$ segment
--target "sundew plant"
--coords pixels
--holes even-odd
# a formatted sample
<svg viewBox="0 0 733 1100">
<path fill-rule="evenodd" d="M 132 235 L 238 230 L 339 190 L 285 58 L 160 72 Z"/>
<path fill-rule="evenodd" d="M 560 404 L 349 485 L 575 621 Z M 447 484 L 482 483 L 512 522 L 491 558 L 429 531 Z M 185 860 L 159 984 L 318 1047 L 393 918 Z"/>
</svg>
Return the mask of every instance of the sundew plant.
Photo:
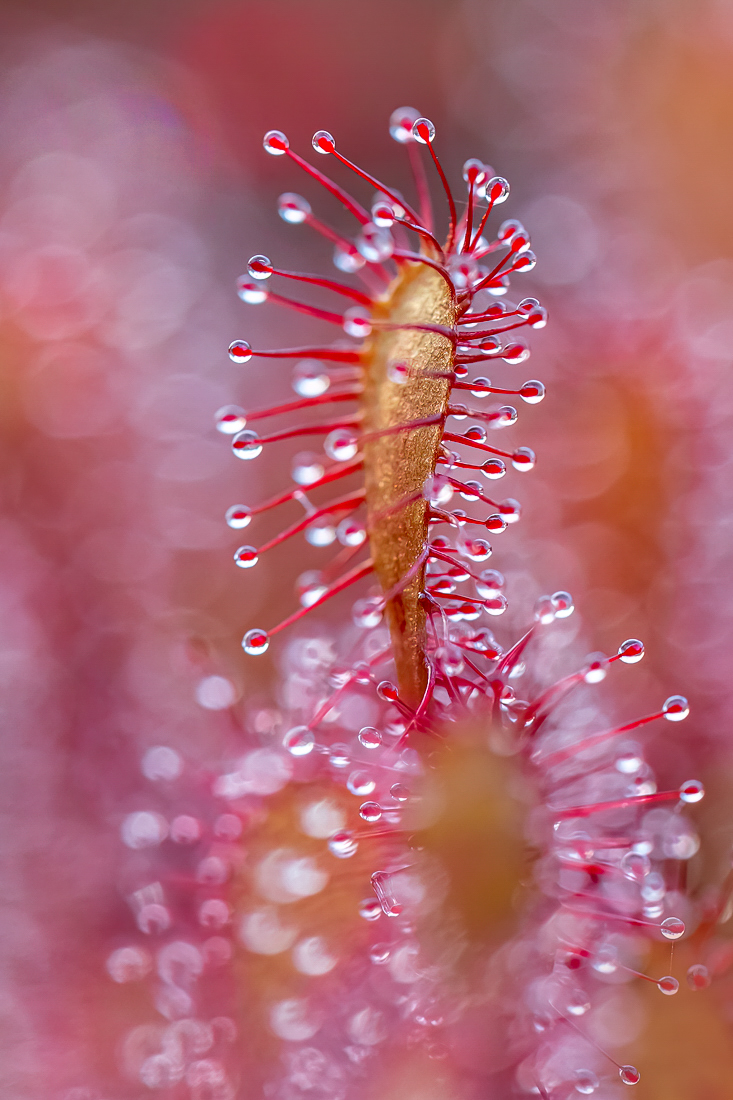
<svg viewBox="0 0 733 1100">
<path fill-rule="evenodd" d="M 680 991 L 672 957 L 667 972 L 643 969 L 699 921 L 685 887 L 684 865 L 700 845 L 685 808 L 703 799 L 702 783 L 682 776 L 674 790 L 658 790 L 638 733 L 650 722 L 685 720 L 687 699 L 673 694 L 653 712 L 609 728 L 593 724 L 592 687 L 645 656 L 637 638 L 548 680 L 552 634 L 574 611 L 572 595 L 562 589 L 540 597 L 521 637 L 505 636 L 500 543 L 521 517 L 521 502 L 496 490 L 536 466 L 531 448 L 514 443 L 518 407 L 543 401 L 544 383 L 525 377 L 529 334 L 548 323 L 541 302 L 512 292 L 536 263 L 528 232 L 517 219 L 500 220 L 510 183 L 477 158 L 465 161 L 461 188 L 453 189 L 436 154 L 434 124 L 409 107 L 391 116 L 390 135 L 409 157 L 415 184 L 411 201 L 350 161 L 327 130 L 313 135 L 316 163 L 331 160 L 336 181 L 294 150 L 280 130 L 265 134 L 264 151 L 298 170 L 353 218 L 355 236 L 341 236 L 302 195 L 287 191 L 278 199 L 281 218 L 331 241 L 337 277 L 283 270 L 264 253 L 252 256 L 237 291 L 246 306 L 282 307 L 303 313 L 303 347 L 253 347 L 245 338 L 233 340 L 228 355 L 245 372 L 294 366 L 292 401 L 263 409 L 224 406 L 215 416 L 236 457 L 249 463 L 266 454 L 276 469 L 281 442 L 306 439 L 312 449 L 298 454 L 276 497 L 230 506 L 225 522 L 252 540 L 233 551 L 236 567 L 255 570 L 262 555 L 286 543 L 296 567 L 302 538 L 324 553 L 321 567 L 298 575 L 292 613 L 282 622 L 243 622 L 244 660 L 256 662 L 268 649 L 282 667 L 282 682 L 267 721 L 247 731 L 247 750 L 211 775 L 188 777 L 180 755 L 161 746 L 147 751 L 142 771 L 160 792 L 160 810 L 130 814 L 122 825 L 127 845 L 157 852 L 130 898 L 140 936 L 112 953 L 107 968 L 116 983 L 146 982 L 154 1014 L 122 1040 L 127 1079 L 165 1096 L 220 1100 L 263 1095 L 288 1100 L 384 1096 L 613 1097 L 638 1083 L 645 1070 L 622 1059 L 627 990 L 637 981 L 654 984 L 661 1000 Z M 257 539 L 258 516 L 275 509 L 283 516 L 281 532 L 266 542 Z M 308 347 L 309 317 L 334 327 L 333 342 Z M 705 966 L 694 964 L 686 977 L 693 991 L 710 983 Z M 298 299 L 298 287 L 319 288 L 321 305 Z M 434 181 L 445 195 L 439 211 L 430 202 Z M 360 198 L 343 189 L 351 173 Z"/>
</svg>

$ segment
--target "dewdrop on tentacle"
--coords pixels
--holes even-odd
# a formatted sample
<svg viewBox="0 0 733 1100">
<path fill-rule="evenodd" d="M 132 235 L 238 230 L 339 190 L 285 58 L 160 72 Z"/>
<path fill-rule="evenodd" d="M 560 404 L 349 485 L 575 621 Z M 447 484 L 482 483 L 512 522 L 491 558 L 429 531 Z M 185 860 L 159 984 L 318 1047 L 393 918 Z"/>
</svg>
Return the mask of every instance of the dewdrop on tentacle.
<svg viewBox="0 0 733 1100">
<path fill-rule="evenodd" d="M 219 789 L 237 795 L 261 784 L 260 797 L 317 783 L 320 795 L 303 813 L 312 854 L 299 853 L 299 830 L 284 832 L 253 874 L 270 908 L 248 914 L 242 943 L 251 956 L 290 950 L 298 973 L 340 975 L 341 961 L 322 929 L 338 940 L 334 925 L 295 929 L 303 898 L 323 895 L 323 913 L 338 911 L 337 897 L 350 896 L 344 920 L 357 922 L 353 948 L 388 975 L 406 1008 L 394 1032 L 417 1043 L 450 985 L 450 968 L 419 966 L 421 921 L 434 903 L 424 876 L 441 838 L 424 840 L 416 822 L 432 775 L 449 787 L 452 768 L 458 768 L 453 812 L 458 820 L 476 776 L 485 776 L 477 803 L 485 813 L 499 805 L 512 783 L 498 784 L 491 751 L 523 772 L 546 816 L 536 888 L 545 895 L 542 931 L 511 984 L 522 1041 L 533 1054 L 513 1071 L 523 1087 L 546 1096 L 595 1091 L 603 1068 L 632 1087 L 641 1073 L 598 1046 L 592 1067 L 566 1056 L 561 1082 L 542 1060 L 543 1043 L 563 1048 L 570 1026 L 582 1032 L 604 1000 L 608 975 L 627 969 L 624 951 L 639 934 L 660 942 L 682 938 L 687 927 L 674 908 L 680 894 L 667 889 L 667 861 L 688 859 L 697 848 L 693 830 L 650 836 L 704 796 L 696 779 L 660 792 L 643 755 L 642 728 L 659 719 L 682 722 L 690 711 L 686 699 L 673 695 L 654 713 L 601 729 L 559 724 L 555 711 L 569 699 L 584 697 L 644 657 L 643 642 L 628 638 L 613 655 L 594 653 L 555 683 L 540 684 L 534 662 L 535 638 L 574 614 L 573 596 L 562 588 L 537 600 L 529 629 L 518 640 L 491 633 L 507 608 L 503 575 L 488 562 L 513 537 L 522 511 L 513 486 L 537 464 L 533 449 L 516 440 L 518 409 L 544 400 L 544 383 L 513 374 L 531 353 L 525 334 L 545 327 L 548 313 L 534 296 L 510 300 L 512 283 L 537 263 L 526 227 L 511 217 L 494 227 L 493 211 L 510 197 L 509 183 L 476 157 L 465 162 L 456 198 L 436 151 L 437 128 L 413 108 L 400 108 L 390 118 L 390 134 L 409 156 L 417 199 L 398 193 L 351 161 L 333 134 L 319 129 L 311 140 L 316 164 L 300 156 L 280 130 L 265 134 L 264 150 L 303 172 L 353 219 L 347 236 L 323 220 L 319 192 L 281 194 L 279 216 L 298 232 L 315 232 L 331 244 L 336 275 L 290 271 L 262 252 L 252 256 L 236 287 L 244 309 L 282 307 L 303 315 L 303 346 L 254 349 L 245 337 L 233 341 L 228 352 L 245 382 L 266 358 L 293 375 L 294 399 L 265 408 L 228 406 L 217 413 L 216 427 L 230 438 L 234 456 L 250 462 L 301 439 L 290 478 L 269 500 L 231 506 L 225 520 L 234 531 L 247 527 L 248 544 L 231 547 L 236 566 L 256 577 L 263 554 L 299 554 L 300 539 L 324 555 L 317 568 L 295 569 L 297 600 L 284 622 L 249 625 L 241 645 L 250 657 L 287 647 L 285 713 L 266 768 L 253 779 L 244 764 L 221 778 Z M 299 993 L 272 1002 L 267 1026 L 284 1044 L 318 1040 L 329 993 L 316 983 L 313 1002 Z M 337 1072 L 349 1074 L 364 1049 L 387 1041 L 389 1026 L 367 983 L 349 992 L 347 1032 L 354 1041 Z M 279 640 L 278 635 L 332 599 L 339 615 L 351 599 L 348 651 L 340 651 L 341 634 Z M 285 516 L 279 534 L 258 541 L 258 516 L 276 508 Z M 658 978 L 631 971 L 669 997 L 678 991 L 673 974 Z M 334 340 L 308 344 L 310 321 L 331 326 Z M 492 833 L 482 848 L 490 853 L 522 840 L 521 824 L 499 845 Z M 445 196 L 440 215 L 432 209 L 428 168 Z M 476 744 L 451 740 L 463 722 L 475 730 Z M 496 482 L 507 477 L 512 484 L 496 498 Z M 299 283 L 318 306 L 300 299 Z M 357 196 L 344 188 L 356 176 Z"/>
</svg>

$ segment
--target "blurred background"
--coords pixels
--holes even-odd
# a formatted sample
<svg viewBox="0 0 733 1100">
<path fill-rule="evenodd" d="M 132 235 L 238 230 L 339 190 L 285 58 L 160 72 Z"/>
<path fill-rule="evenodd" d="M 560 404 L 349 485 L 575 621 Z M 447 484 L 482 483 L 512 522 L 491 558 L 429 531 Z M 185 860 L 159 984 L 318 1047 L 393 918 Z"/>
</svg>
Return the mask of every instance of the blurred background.
<svg viewBox="0 0 733 1100">
<path fill-rule="evenodd" d="M 138 761 L 149 746 L 171 745 L 202 767 L 236 753 L 241 719 L 264 729 L 274 664 L 252 670 L 238 648 L 243 628 L 274 623 L 293 608 L 292 581 L 319 556 L 303 544 L 263 559 L 254 576 L 235 570 L 230 557 L 239 539 L 222 522 L 226 508 L 284 487 L 291 455 L 238 470 L 212 416 L 224 404 L 262 405 L 289 393 L 290 371 L 234 367 L 225 351 L 236 336 L 266 347 L 301 342 L 302 325 L 268 306 L 248 312 L 234 290 L 249 255 L 264 251 L 285 268 L 327 270 L 331 250 L 278 220 L 275 201 L 281 191 L 302 190 L 328 218 L 334 211 L 286 162 L 263 155 L 261 134 L 276 126 L 307 156 L 311 133 L 326 126 L 350 157 L 395 186 L 408 190 L 407 167 L 386 129 L 393 108 L 412 104 L 436 123 L 438 150 L 454 183 L 467 156 L 478 156 L 512 181 L 506 216 L 523 219 L 540 262 L 521 287 L 547 304 L 552 322 L 535 342 L 527 374 L 549 386 L 542 408 L 524 410 L 515 437 L 538 450 L 538 470 L 506 491 L 523 499 L 525 519 L 508 533 L 495 563 L 506 574 L 517 626 L 542 591 L 569 588 L 578 608 L 576 631 L 586 648 L 612 652 L 626 636 L 644 639 L 648 658 L 615 689 L 615 716 L 628 721 L 678 690 L 694 702 L 689 722 L 650 735 L 650 756 L 663 784 L 698 773 L 707 782 L 707 848 L 697 890 L 723 878 L 729 868 L 733 629 L 733 210 L 733 2 L 727 0 L 209 0 L 2 3 L 0 98 L 0 505 L 2 736 L 0 752 L 3 979 L 0 992 L 2 1094 L 21 1100 L 113 1096 L 116 1022 L 99 969 L 111 937 L 129 919 L 118 881 L 119 822 L 131 810 L 145 808 Z M 733 1020 L 733 1001 L 721 998 L 720 1019 Z"/>
</svg>

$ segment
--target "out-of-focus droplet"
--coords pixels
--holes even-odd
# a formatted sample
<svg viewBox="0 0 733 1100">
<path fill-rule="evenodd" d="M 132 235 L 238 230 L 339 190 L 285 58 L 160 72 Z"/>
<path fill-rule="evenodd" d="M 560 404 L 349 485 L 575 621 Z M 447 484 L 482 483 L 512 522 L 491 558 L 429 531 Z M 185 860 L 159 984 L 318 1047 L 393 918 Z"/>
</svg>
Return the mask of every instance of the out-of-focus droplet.
<svg viewBox="0 0 733 1100">
<path fill-rule="evenodd" d="M 258 553 L 255 547 L 249 546 L 241 546 L 235 551 L 234 560 L 237 566 L 244 569 L 252 568 L 258 563 Z"/>
<path fill-rule="evenodd" d="M 327 369 L 321 361 L 313 359 L 305 359 L 298 362 L 293 372 L 293 380 L 292 385 L 295 392 L 304 397 L 311 397 L 323 395 L 330 387 L 331 379 Z"/>
<path fill-rule="evenodd" d="M 307 200 L 299 194 L 293 193 L 282 193 L 278 199 L 278 212 L 281 218 L 285 221 L 292 224 L 299 224 L 304 222 L 311 213 L 311 207 Z"/>
<path fill-rule="evenodd" d="M 657 982 L 657 986 L 662 993 L 668 996 L 676 994 L 679 989 L 679 981 L 672 976 L 668 976 L 661 977 Z"/>
<path fill-rule="evenodd" d="M 699 802 L 704 798 L 705 791 L 704 786 L 701 781 L 692 779 L 685 782 L 680 786 L 679 791 L 680 800 L 685 803 L 692 804 Z"/>
<path fill-rule="evenodd" d="M 228 405 L 219 409 L 215 415 L 215 422 L 217 430 L 222 434 L 233 435 L 246 427 L 246 414 L 244 410 L 238 406 L 232 405 Z"/>
<path fill-rule="evenodd" d="M 352 832 L 347 830 L 339 830 L 332 835 L 328 842 L 329 851 L 338 858 L 343 859 L 352 857 L 356 852 L 358 848 L 358 842 L 354 837 Z"/>
<path fill-rule="evenodd" d="M 152 811 L 140 811 L 126 815 L 122 823 L 121 836 L 124 844 L 133 850 L 156 846 L 162 843 L 168 835 L 168 825 L 165 819 L 159 814 Z"/>
<path fill-rule="evenodd" d="M 173 749 L 166 746 L 154 746 L 146 751 L 142 759 L 141 766 L 142 774 L 148 779 L 154 782 L 176 779 L 181 773 L 183 768 L 182 756 Z"/>
<path fill-rule="evenodd" d="M 357 435 L 351 429 L 340 428 L 329 433 L 324 440 L 324 451 L 329 457 L 338 462 L 348 461 L 356 455 L 358 447 Z"/>
<path fill-rule="evenodd" d="M 389 131 L 392 138 L 401 144 L 405 144 L 413 140 L 412 128 L 417 119 L 421 117 L 419 112 L 415 108 L 409 107 L 401 107 L 392 112 L 389 122 Z"/>
<path fill-rule="evenodd" d="M 365 796 L 371 794 L 374 790 L 376 786 L 376 781 L 367 771 L 357 770 L 348 775 L 347 786 L 349 792 L 357 796 Z"/>
<path fill-rule="evenodd" d="M 126 946 L 113 951 L 107 959 L 106 968 L 111 978 L 118 983 L 128 983 L 142 980 L 150 971 L 152 967 L 152 960 L 148 951 L 138 946 Z"/>
<path fill-rule="evenodd" d="M 711 983 L 711 978 L 707 967 L 702 964 L 695 964 L 690 966 L 687 972 L 687 982 L 690 988 L 694 991 L 699 991 L 709 987 Z"/>
<path fill-rule="evenodd" d="M 599 1087 L 600 1082 L 596 1074 L 592 1071 L 588 1069 L 577 1069 L 574 1074 L 574 1090 L 582 1095 L 592 1095 Z"/>
<path fill-rule="evenodd" d="M 315 740 L 314 736 L 311 730 L 306 726 L 301 725 L 290 729 L 283 737 L 283 747 L 294 756 L 304 756 L 310 754 L 314 748 Z"/>
<path fill-rule="evenodd" d="M 608 666 L 608 658 L 601 652 L 596 654 L 591 654 L 587 661 L 583 674 L 583 678 L 586 683 L 591 684 L 599 683 L 606 678 Z"/>
</svg>

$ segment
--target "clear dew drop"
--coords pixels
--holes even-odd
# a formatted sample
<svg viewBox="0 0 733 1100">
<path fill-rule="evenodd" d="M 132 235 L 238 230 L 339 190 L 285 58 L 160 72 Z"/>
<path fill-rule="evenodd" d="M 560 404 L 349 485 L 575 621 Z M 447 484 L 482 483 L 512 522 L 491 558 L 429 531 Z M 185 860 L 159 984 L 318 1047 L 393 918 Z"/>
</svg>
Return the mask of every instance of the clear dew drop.
<svg viewBox="0 0 733 1100">
<path fill-rule="evenodd" d="M 269 647 L 269 637 L 266 631 L 256 628 L 246 632 L 242 640 L 242 649 L 249 655 L 260 655 L 265 653 Z"/>
<path fill-rule="evenodd" d="M 370 961 L 376 965 L 383 965 L 387 963 L 391 956 L 391 945 L 384 943 L 377 943 L 372 946 L 369 953 Z"/>
<path fill-rule="evenodd" d="M 246 506 L 242 505 L 234 505 L 229 508 L 225 514 L 225 519 L 228 526 L 233 529 L 237 530 L 242 529 L 247 527 L 251 521 L 252 514 L 250 509 Z"/>
<path fill-rule="evenodd" d="M 663 705 L 662 709 L 664 716 L 668 721 L 677 722 L 681 721 L 687 718 L 690 710 L 688 701 L 684 696 L 676 695 L 668 698 Z"/>
<path fill-rule="evenodd" d="M 484 522 L 486 529 L 493 534 L 503 533 L 508 528 L 508 520 L 503 514 L 495 513 L 488 517 Z"/>
<path fill-rule="evenodd" d="M 670 940 L 675 940 L 679 939 L 684 935 L 685 929 L 685 923 L 679 918 L 672 916 L 662 921 L 660 926 L 660 930 L 663 936 Z"/>
<path fill-rule="evenodd" d="M 635 664 L 642 660 L 644 656 L 645 650 L 643 642 L 637 639 L 628 639 L 619 646 L 618 652 L 619 658 L 623 663 L 630 664 Z"/>
<path fill-rule="evenodd" d="M 413 124 L 411 132 L 414 139 L 421 144 L 431 144 L 435 137 L 435 127 L 431 120 L 420 116 Z"/>
<path fill-rule="evenodd" d="M 525 403 L 532 404 L 538 404 L 544 399 L 546 391 L 543 383 L 537 380 L 529 380 L 523 384 L 520 390 L 520 396 Z"/>
<path fill-rule="evenodd" d="M 305 198 L 296 193 L 282 193 L 278 199 L 278 212 L 280 217 L 286 222 L 292 224 L 299 224 L 305 222 L 308 217 L 311 213 L 311 206 Z"/>
<path fill-rule="evenodd" d="M 620 864 L 623 874 L 632 881 L 641 881 L 651 872 L 651 863 L 647 855 L 634 852 L 628 852 L 623 857 Z"/>
<path fill-rule="evenodd" d="M 299 395 L 303 397 L 313 397 L 320 396 L 329 390 L 331 383 L 330 375 L 322 362 L 314 359 L 305 359 L 298 362 L 293 371 L 292 389 Z"/>
<path fill-rule="evenodd" d="M 289 142 L 286 136 L 282 131 L 276 130 L 270 130 L 265 135 L 263 141 L 263 147 L 268 154 L 278 156 L 284 155 L 289 147 Z"/>
<path fill-rule="evenodd" d="M 688 986 L 694 991 L 699 991 L 709 987 L 711 983 L 711 978 L 707 967 L 702 964 L 695 964 L 689 967 L 686 975 Z"/>
<path fill-rule="evenodd" d="M 636 1085 L 640 1080 L 640 1073 L 638 1069 L 631 1065 L 624 1065 L 619 1068 L 619 1075 L 623 1083 L 627 1085 Z"/>
<path fill-rule="evenodd" d="M 508 344 L 502 349 L 501 358 L 506 362 L 510 364 L 519 364 L 527 360 L 531 353 L 529 348 L 523 342 L 513 342 Z M 517 263 L 520 263 L 527 256 L 532 254 L 528 253 L 518 258 Z"/>
<path fill-rule="evenodd" d="M 408 788 L 403 784 L 399 783 L 394 783 L 390 789 L 390 795 L 397 801 L 402 803 L 408 801 L 410 792 Z"/>
<path fill-rule="evenodd" d="M 672 976 L 668 975 L 661 978 L 656 982 L 657 986 L 662 993 L 667 996 L 675 995 L 679 989 L 679 981 Z"/>
<path fill-rule="evenodd" d="M 592 1095 L 599 1087 L 600 1081 L 594 1072 L 588 1069 L 579 1069 L 574 1072 L 574 1090 L 582 1095 Z"/>
<path fill-rule="evenodd" d="M 382 809 L 380 805 L 373 801 L 366 801 L 360 806 L 359 813 L 361 818 L 367 822 L 372 823 L 379 821 L 382 815 Z"/>
<path fill-rule="evenodd" d="M 245 363 L 251 360 L 252 356 L 252 351 L 251 346 L 246 340 L 235 340 L 229 345 L 228 352 L 230 358 L 234 363 L 241 364 Z"/>
<path fill-rule="evenodd" d="M 507 472 L 505 462 L 499 458 L 491 458 L 484 463 L 481 467 L 481 473 L 489 480 L 497 480 L 503 477 Z"/>
<path fill-rule="evenodd" d="M 380 731 L 374 727 L 366 726 L 359 731 L 358 738 L 363 747 L 370 749 L 376 749 L 382 744 L 382 735 Z"/>
<path fill-rule="evenodd" d="M 248 262 L 247 267 L 248 272 L 251 277 L 257 280 L 267 280 L 272 276 L 274 269 L 271 260 L 266 255 L 258 254 L 251 257 Z"/>
<path fill-rule="evenodd" d="M 520 472 L 525 472 L 533 469 L 536 463 L 536 457 L 534 451 L 527 447 L 521 447 L 513 452 L 511 461 L 514 468 Z"/>
<path fill-rule="evenodd" d="M 419 112 L 415 108 L 409 107 L 401 107 L 392 112 L 389 122 L 389 131 L 392 138 L 399 143 L 404 144 L 408 143 L 413 140 L 412 128 L 415 122 L 421 117 Z"/>
<path fill-rule="evenodd" d="M 234 552 L 234 560 L 236 565 L 241 568 L 246 569 L 254 567 L 258 561 L 258 553 L 255 547 L 249 546 L 241 546 Z"/>
<path fill-rule="evenodd" d="M 301 725 L 292 728 L 284 735 L 282 743 L 284 748 L 292 755 L 298 757 L 304 756 L 310 754 L 313 750 L 315 743 L 315 739 L 311 730 L 306 726 Z"/>
<path fill-rule="evenodd" d="M 509 196 L 510 190 L 509 182 L 503 177 L 496 176 L 489 179 L 484 186 L 484 196 L 494 204 L 492 205 L 498 205 L 506 201 Z"/>
<path fill-rule="evenodd" d="M 323 155 L 329 155 L 335 151 L 335 141 L 332 135 L 327 130 L 319 130 L 312 136 L 312 145 L 315 151 Z"/>
<path fill-rule="evenodd" d="M 572 596 L 568 591 L 557 591 L 551 595 L 551 600 L 557 620 L 567 618 L 573 614 L 574 610 L 574 604 Z"/>
<path fill-rule="evenodd" d="M 244 460 L 252 460 L 258 457 L 262 452 L 263 446 L 257 433 L 249 429 L 245 429 L 233 437 L 232 444 L 232 449 L 237 458 Z"/>
<path fill-rule="evenodd" d="M 692 779 L 685 782 L 679 787 L 679 796 L 681 801 L 687 804 L 694 804 L 701 801 L 704 797 L 705 792 L 703 783 L 701 781 Z"/>
</svg>

